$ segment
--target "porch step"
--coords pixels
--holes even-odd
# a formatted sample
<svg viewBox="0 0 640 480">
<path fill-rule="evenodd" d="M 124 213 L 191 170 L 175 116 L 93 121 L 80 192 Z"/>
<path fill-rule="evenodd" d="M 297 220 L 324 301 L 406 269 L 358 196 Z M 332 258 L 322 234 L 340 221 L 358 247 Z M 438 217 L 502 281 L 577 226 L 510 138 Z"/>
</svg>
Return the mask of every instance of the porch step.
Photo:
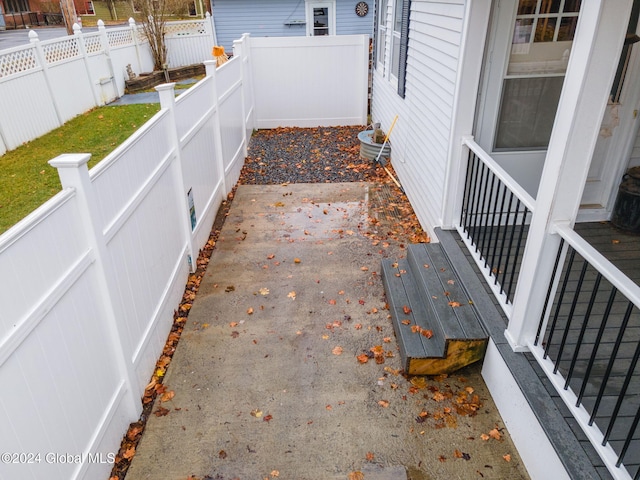
<svg viewBox="0 0 640 480">
<path fill-rule="evenodd" d="M 440 244 L 410 244 L 406 259 L 395 261 L 388 259 L 382 260 L 382 276 L 394 328 L 398 340 L 403 368 L 408 375 L 435 375 L 452 372 L 483 358 L 488 341 L 488 336 L 482 327 L 476 311 L 461 281 Z"/>
</svg>

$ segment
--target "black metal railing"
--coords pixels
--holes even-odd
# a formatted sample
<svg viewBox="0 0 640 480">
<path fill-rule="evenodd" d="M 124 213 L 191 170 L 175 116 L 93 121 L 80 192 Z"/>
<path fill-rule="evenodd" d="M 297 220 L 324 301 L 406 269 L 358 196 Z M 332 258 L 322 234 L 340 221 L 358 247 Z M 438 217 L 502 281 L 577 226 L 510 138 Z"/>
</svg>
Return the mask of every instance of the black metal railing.
<svg viewBox="0 0 640 480">
<path fill-rule="evenodd" d="M 474 255 L 485 276 L 499 296 L 503 296 L 506 304 L 512 303 L 518 278 L 521 260 L 526 242 L 528 227 L 532 212 L 532 202 L 506 173 L 481 151 L 473 141 L 467 141 L 469 152 L 462 205 L 459 222 L 461 236 Z"/>
<path fill-rule="evenodd" d="M 608 468 L 620 468 L 622 464 L 633 479 L 640 479 L 640 432 L 638 428 L 640 417 L 640 329 L 639 288 L 599 254 L 584 242 L 571 229 L 571 233 L 563 232 L 558 253 L 543 312 L 533 346 L 542 350 L 542 360 L 550 360 L 554 366 L 548 374 L 554 376 L 560 375 L 563 381 L 555 385 L 565 400 L 587 414 L 574 416 L 601 455 L 609 451 L 614 459 Z"/>
</svg>

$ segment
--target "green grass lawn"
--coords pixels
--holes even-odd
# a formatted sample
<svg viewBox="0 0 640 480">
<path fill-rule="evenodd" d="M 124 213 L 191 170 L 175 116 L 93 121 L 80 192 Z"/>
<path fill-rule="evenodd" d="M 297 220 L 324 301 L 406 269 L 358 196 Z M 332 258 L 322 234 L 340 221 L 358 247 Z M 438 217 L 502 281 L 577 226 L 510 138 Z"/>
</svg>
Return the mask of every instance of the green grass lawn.
<svg viewBox="0 0 640 480">
<path fill-rule="evenodd" d="M 89 169 L 112 151 L 155 114 L 160 108 L 159 104 L 143 104 L 139 105 L 110 106 L 101 107 L 75 117 L 63 126 L 0 157 L 0 235 L 62 189 L 56 169 L 48 165 L 49 160 L 63 153 L 92 153 Z"/>
</svg>

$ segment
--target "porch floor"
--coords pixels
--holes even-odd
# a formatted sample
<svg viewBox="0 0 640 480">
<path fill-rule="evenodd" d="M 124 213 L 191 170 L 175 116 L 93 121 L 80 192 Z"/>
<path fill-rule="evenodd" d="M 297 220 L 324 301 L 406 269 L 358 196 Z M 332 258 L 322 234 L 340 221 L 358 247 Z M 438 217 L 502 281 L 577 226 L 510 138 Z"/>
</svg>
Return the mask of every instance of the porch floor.
<svg viewBox="0 0 640 480">
<path fill-rule="evenodd" d="M 608 222 L 576 223 L 575 231 L 633 281 L 640 284 L 640 236 L 630 234 L 617 229 Z M 599 478 L 608 480 L 612 477 L 578 424 L 571 414 L 532 354 L 524 354 L 564 418 L 582 448 L 594 466 Z M 640 405 L 640 369 L 636 368 L 620 414 L 623 424 L 630 425 Z M 588 360 L 586 353 L 588 344 L 593 344 L 598 329 L 594 327 L 587 330 L 570 385 L 576 394 L 579 390 Z M 632 357 L 635 347 L 640 340 L 640 319 L 636 311 L 631 318 L 617 359 L 623 358 L 628 359 Z M 640 429 L 637 429 L 625 458 L 625 465 L 632 477 L 636 476 L 640 468 Z M 605 334 L 603 342 L 607 343 L 599 351 L 592 371 L 604 372 L 608 360 L 607 355 L 615 338 L 617 331 Z M 606 429 L 616 398 L 605 393 L 599 411 L 596 422 L 602 431 Z M 571 328 L 567 340 L 562 362 L 568 361 L 575 350 L 579 328 Z M 626 365 L 621 366 L 617 361 L 607 385 L 621 385 L 626 373 Z M 593 407 L 599 386 L 589 383 L 583 398 L 583 403 L 588 411 Z M 615 429 L 610 438 L 610 443 L 618 453 L 626 432 Z M 614 328 L 619 326 L 625 310 L 618 311 L 614 309 L 607 326 Z M 587 307 L 588 297 L 580 296 L 576 308 L 576 315 L 584 314 Z M 571 275 L 566 294 L 567 298 L 572 298 L 576 285 L 576 275 Z M 558 339 L 548 353 L 553 360 L 557 354 Z M 599 298 L 594 309 L 604 309 L 606 303 Z M 567 315 L 561 315 L 558 324 L 560 330 Z M 593 274 L 585 279 L 585 283 L 593 282 Z M 561 365 L 560 372 L 565 375 L 567 370 Z M 486 285 L 484 277 L 476 270 L 482 281 Z M 459 243 L 463 251 L 467 252 L 460 239 Z M 470 262 L 475 265 L 469 254 L 466 253 Z M 507 319 L 503 316 L 506 328 Z M 515 271 L 519 273 L 519 264 Z"/>
</svg>

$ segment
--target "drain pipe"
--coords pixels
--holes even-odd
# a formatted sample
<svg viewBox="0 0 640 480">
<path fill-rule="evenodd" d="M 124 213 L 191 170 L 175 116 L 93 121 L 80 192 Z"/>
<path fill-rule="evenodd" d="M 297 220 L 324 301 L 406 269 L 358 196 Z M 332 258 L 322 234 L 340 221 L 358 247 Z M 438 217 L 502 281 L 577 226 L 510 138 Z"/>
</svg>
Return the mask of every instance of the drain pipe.
<svg viewBox="0 0 640 480">
<path fill-rule="evenodd" d="M 380 162 L 380 158 L 385 147 L 389 139 L 391 133 L 398 119 L 398 115 L 395 115 L 394 119 L 381 147 L 379 152 L 374 162 L 379 164 L 383 167 L 385 171 L 393 181 L 403 194 L 406 194 L 403 188 L 399 182 L 392 174 L 385 165 Z"/>
</svg>

